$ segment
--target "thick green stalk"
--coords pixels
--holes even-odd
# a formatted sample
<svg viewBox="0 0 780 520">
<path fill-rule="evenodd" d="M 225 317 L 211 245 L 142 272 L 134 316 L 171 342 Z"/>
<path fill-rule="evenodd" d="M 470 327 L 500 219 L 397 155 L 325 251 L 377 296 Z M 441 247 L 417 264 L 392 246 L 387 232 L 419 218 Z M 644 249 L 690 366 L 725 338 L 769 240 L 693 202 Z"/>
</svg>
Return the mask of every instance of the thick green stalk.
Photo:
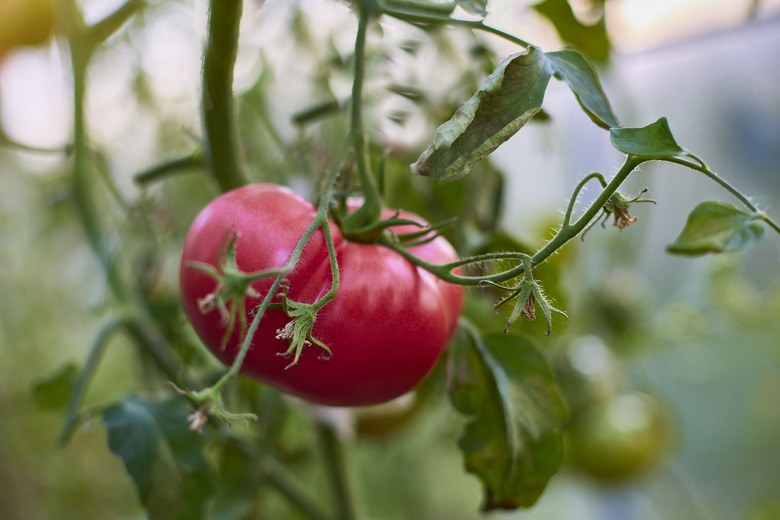
<svg viewBox="0 0 780 520">
<path fill-rule="evenodd" d="M 234 67 L 237 53 L 240 20 L 242 11 L 242 0 L 211 0 L 207 43 L 203 67 L 202 102 L 206 154 L 211 173 L 223 192 L 246 184 L 246 180 L 239 166 L 238 155 L 239 150 L 235 120 L 235 106 L 233 92 Z"/>
<path fill-rule="evenodd" d="M 372 0 L 362 0 L 355 3 L 358 10 L 358 29 L 355 44 L 353 81 L 351 99 L 351 121 L 350 130 L 353 142 L 356 160 L 356 164 L 364 201 L 363 205 L 344 220 L 345 227 L 344 231 L 349 235 L 352 231 L 357 232 L 374 224 L 380 219 L 381 211 L 381 198 L 374 179 L 369 170 L 363 122 L 363 88 L 365 77 L 366 43 L 368 28 L 373 12 L 376 7 Z"/>
</svg>

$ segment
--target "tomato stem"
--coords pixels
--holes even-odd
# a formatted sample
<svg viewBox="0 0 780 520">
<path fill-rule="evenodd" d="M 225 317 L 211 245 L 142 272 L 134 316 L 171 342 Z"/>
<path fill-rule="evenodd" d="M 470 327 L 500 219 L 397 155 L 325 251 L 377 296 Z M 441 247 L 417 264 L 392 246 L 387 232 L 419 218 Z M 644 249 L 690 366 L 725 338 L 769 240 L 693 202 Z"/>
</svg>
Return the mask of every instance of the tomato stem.
<svg viewBox="0 0 780 520">
<path fill-rule="evenodd" d="M 238 162 L 238 142 L 235 124 L 235 110 L 233 92 L 234 67 L 237 54 L 239 31 L 239 24 L 242 12 L 242 0 L 211 0 L 210 5 L 208 36 L 203 68 L 202 100 L 204 132 L 206 147 L 206 156 L 211 174 L 223 192 L 247 184 Z"/>
<path fill-rule="evenodd" d="M 364 201 L 362 206 L 343 219 L 343 231 L 345 236 L 359 235 L 362 230 L 373 225 L 380 220 L 382 203 L 380 195 L 374 179 L 369 170 L 363 122 L 363 87 L 365 75 L 365 57 L 366 41 L 368 28 L 375 6 L 373 0 L 362 0 L 354 4 L 358 12 L 358 28 L 355 43 L 353 83 L 351 97 L 351 123 L 350 128 L 356 160 L 356 164 Z"/>
<path fill-rule="evenodd" d="M 520 38 L 484 23 L 483 20 L 470 20 L 454 18 L 425 13 L 407 11 L 383 7 L 382 13 L 400 20 L 413 24 L 420 24 L 460 26 L 489 33 L 498 36 L 503 39 L 524 48 L 528 48 L 532 44 Z"/>
<path fill-rule="evenodd" d="M 756 218 L 763 221 L 776 232 L 780 235 L 780 226 L 767 215 L 756 207 L 749 198 L 744 195 L 737 189 L 716 173 L 712 171 L 700 160 L 694 156 L 690 157 L 696 162 L 694 163 L 684 159 L 675 157 L 663 158 L 664 161 L 684 166 L 699 172 L 703 174 L 718 184 L 735 197 L 744 205 L 756 214 Z"/>
</svg>

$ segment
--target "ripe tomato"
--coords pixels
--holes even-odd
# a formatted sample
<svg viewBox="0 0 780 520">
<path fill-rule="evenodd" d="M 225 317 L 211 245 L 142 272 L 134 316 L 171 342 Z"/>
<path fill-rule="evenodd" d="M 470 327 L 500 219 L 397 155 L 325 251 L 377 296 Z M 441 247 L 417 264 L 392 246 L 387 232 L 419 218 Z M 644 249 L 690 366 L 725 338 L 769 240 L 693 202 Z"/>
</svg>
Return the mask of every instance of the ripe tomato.
<svg viewBox="0 0 780 520">
<path fill-rule="evenodd" d="M 455 329 L 464 298 L 463 288 L 443 282 L 384 246 L 346 241 L 333 223 L 331 227 L 340 273 L 340 289 L 336 297 L 318 312 L 312 335 L 332 349 L 332 358 L 324 359 L 325 350 L 314 344 L 305 347 L 297 364 L 289 367 L 291 359 L 278 355 L 288 350 L 289 341 L 275 337 L 291 320 L 281 309 L 269 309 L 261 320 L 241 369 L 243 373 L 315 403 L 339 406 L 369 405 L 388 401 L 412 389 L 429 373 Z M 225 364 L 233 363 L 242 341 L 237 329 L 222 347 L 227 324 L 219 312 L 201 313 L 197 302 L 214 292 L 217 282 L 205 272 L 192 267 L 192 261 L 216 265 L 230 237 L 236 235 L 235 248 L 237 267 L 243 272 L 256 272 L 284 265 L 317 211 L 310 203 L 287 188 L 262 183 L 239 188 L 216 198 L 198 214 L 184 242 L 179 285 L 186 314 L 205 345 Z M 294 301 L 312 303 L 331 288 L 331 269 L 323 232 L 319 229 L 310 239 L 293 271 L 287 275 L 287 297 Z M 409 248 L 416 255 L 430 262 L 445 263 L 457 260 L 457 254 L 446 240 L 439 237 L 428 243 Z M 265 278 L 251 285 L 261 297 L 246 297 L 247 311 L 259 305 L 273 282 Z M 399 234 L 419 230 L 411 225 L 394 229 Z M 399 216 L 421 221 L 419 217 L 402 211 Z M 384 218 L 395 213 L 385 209 Z"/>
</svg>

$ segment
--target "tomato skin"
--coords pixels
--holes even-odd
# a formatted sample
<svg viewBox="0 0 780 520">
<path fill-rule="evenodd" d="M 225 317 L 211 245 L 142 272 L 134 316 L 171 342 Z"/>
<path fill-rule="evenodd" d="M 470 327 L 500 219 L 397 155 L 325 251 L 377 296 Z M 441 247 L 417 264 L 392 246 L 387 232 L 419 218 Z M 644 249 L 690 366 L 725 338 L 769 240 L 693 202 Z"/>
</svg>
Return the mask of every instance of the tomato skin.
<svg viewBox="0 0 780 520">
<path fill-rule="evenodd" d="M 269 309 L 262 318 L 242 367 L 243 373 L 312 402 L 337 406 L 369 405 L 388 401 L 412 389 L 429 373 L 456 327 L 464 296 L 463 288 L 443 282 L 384 246 L 351 242 L 344 239 L 333 223 L 331 229 L 339 266 L 340 288 L 338 295 L 319 312 L 313 328 L 313 336 L 328 345 L 334 355 L 324 360 L 325 351 L 316 345 L 305 346 L 297 364 L 287 368 L 293 359 L 279 355 L 289 348 L 288 340 L 276 338 L 277 334 L 291 319 L 281 310 Z M 184 244 L 180 275 L 180 288 L 185 311 L 195 330 L 208 348 L 226 365 L 233 362 L 242 342 L 238 331 L 220 348 L 227 324 L 217 311 L 201 314 L 197 302 L 216 290 L 216 281 L 207 274 L 191 266 L 193 261 L 215 265 L 227 240 L 236 232 L 236 259 L 239 270 L 249 273 L 282 266 L 315 216 L 316 210 L 310 203 L 287 188 L 266 184 L 256 184 L 239 188 L 222 195 L 207 205 L 194 221 Z M 288 276 L 287 298 L 310 304 L 331 289 L 331 269 L 323 232 L 319 229 L 307 243 L 294 270 Z M 439 237 L 429 243 L 409 248 L 413 253 L 431 262 L 444 263 L 457 259 L 457 253 L 443 238 Z M 252 287 L 262 296 L 246 299 L 247 311 L 260 304 L 273 281 L 269 278 L 254 283 Z M 422 221 L 417 216 L 401 212 L 400 217 Z M 409 232 L 404 226 L 396 229 L 398 233 Z M 395 213 L 385 209 L 385 218 Z"/>
</svg>

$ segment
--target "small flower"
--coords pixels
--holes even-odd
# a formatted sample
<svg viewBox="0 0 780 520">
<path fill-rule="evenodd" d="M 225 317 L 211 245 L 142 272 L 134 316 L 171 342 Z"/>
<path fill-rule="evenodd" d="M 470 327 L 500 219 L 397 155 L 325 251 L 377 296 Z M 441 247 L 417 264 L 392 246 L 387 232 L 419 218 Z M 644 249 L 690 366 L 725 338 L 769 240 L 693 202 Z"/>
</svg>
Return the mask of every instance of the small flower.
<svg viewBox="0 0 780 520">
<path fill-rule="evenodd" d="M 535 305 L 536 301 L 533 293 L 531 293 L 522 308 L 521 312 L 521 316 L 526 317 L 529 321 L 533 321 L 536 319 L 535 312 Z"/>
<path fill-rule="evenodd" d="M 189 425 L 190 430 L 202 433 L 202 430 L 206 423 L 208 418 L 207 412 L 205 408 L 200 408 L 192 414 L 187 417 Z"/>
<path fill-rule="evenodd" d="M 637 217 L 631 216 L 628 211 L 628 206 L 622 206 L 616 204 L 613 209 L 613 215 L 614 219 L 613 226 L 618 228 L 621 232 L 624 228 L 637 221 Z"/>
</svg>

